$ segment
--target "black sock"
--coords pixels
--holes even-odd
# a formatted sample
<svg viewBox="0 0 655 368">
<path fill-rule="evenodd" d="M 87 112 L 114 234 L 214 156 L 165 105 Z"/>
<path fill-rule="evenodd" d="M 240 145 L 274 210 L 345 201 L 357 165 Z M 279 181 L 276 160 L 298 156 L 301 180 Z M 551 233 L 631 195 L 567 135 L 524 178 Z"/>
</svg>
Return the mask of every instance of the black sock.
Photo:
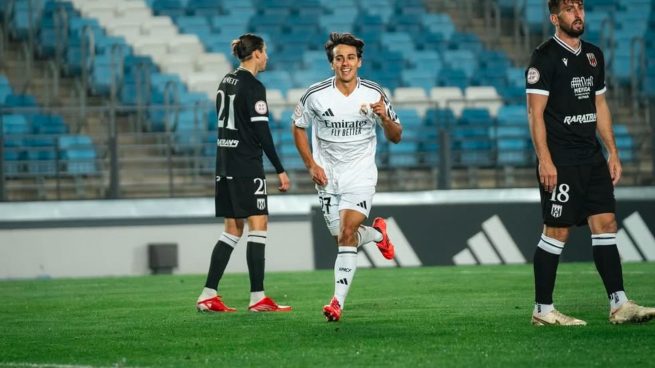
<svg viewBox="0 0 655 368">
<path fill-rule="evenodd" d="M 596 268 L 601 277 L 607 293 L 608 297 L 614 292 L 624 290 L 622 271 L 622 267 L 619 252 L 616 244 L 612 244 L 610 245 L 598 245 L 592 246 L 593 250 L 593 256 Z"/>
<path fill-rule="evenodd" d="M 541 304 L 553 304 L 553 293 L 555 285 L 556 275 L 560 256 L 557 254 L 553 254 L 546 251 L 540 247 L 537 247 L 533 260 L 535 291 L 535 302 Z"/>
<path fill-rule="evenodd" d="M 259 230 L 260 231 L 250 231 L 248 236 L 247 249 L 247 254 L 246 254 L 251 286 L 251 292 L 257 292 L 264 291 L 265 258 L 265 246 L 268 232 Z"/>
<path fill-rule="evenodd" d="M 265 244 L 256 242 L 248 241 L 247 246 L 247 262 L 249 273 L 251 288 L 251 292 L 265 291 L 264 290 L 265 255 Z"/>
<path fill-rule="evenodd" d="M 230 258 L 233 249 L 234 248 L 221 240 L 219 240 L 215 246 L 212 253 L 209 269 L 205 285 L 206 288 L 217 289 L 219 281 L 222 277 Z"/>
</svg>

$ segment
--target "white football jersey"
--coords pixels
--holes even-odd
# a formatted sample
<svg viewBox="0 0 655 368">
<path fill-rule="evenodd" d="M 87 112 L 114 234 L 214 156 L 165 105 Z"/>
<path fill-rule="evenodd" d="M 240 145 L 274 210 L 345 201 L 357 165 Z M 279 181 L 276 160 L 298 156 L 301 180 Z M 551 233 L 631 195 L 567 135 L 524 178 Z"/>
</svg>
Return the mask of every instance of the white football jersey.
<svg viewBox="0 0 655 368">
<path fill-rule="evenodd" d="M 370 104 L 378 102 L 383 95 L 388 116 L 396 123 L 401 124 L 387 96 L 378 84 L 368 80 L 358 78 L 355 90 L 347 97 L 336 88 L 335 76 L 309 87 L 298 103 L 291 119 L 297 127 L 304 128 L 312 127 L 312 144 L 313 158 L 326 172 L 330 184 L 349 187 L 375 185 L 377 181 L 377 168 L 375 164 L 376 142 L 376 125 L 381 123 L 370 107 Z"/>
</svg>

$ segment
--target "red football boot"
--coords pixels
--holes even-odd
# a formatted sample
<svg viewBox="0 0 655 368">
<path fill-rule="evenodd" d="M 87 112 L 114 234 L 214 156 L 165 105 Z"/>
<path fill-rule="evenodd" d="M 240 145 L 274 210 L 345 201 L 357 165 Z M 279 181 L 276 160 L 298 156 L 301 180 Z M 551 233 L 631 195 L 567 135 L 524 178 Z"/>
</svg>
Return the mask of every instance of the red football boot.
<svg viewBox="0 0 655 368">
<path fill-rule="evenodd" d="M 197 302 L 196 307 L 199 312 L 235 312 L 236 310 L 235 308 L 231 308 L 227 306 L 222 302 L 221 297 L 217 295 L 217 296 L 208 299 L 202 300 Z"/>
<path fill-rule="evenodd" d="M 323 312 L 328 322 L 335 322 L 339 321 L 342 311 L 341 306 L 336 297 L 333 297 L 330 302 L 330 304 L 323 306 Z"/>
<path fill-rule="evenodd" d="M 382 255 L 387 259 L 393 259 L 395 252 L 395 247 L 391 242 L 388 236 L 386 228 L 386 223 L 384 219 L 380 217 L 376 217 L 373 222 L 373 228 L 377 229 L 382 234 L 383 238 L 380 242 L 375 242 Z"/>
<path fill-rule="evenodd" d="M 251 312 L 288 312 L 292 310 L 291 306 L 278 305 L 275 301 L 268 297 L 264 297 L 259 301 L 248 308 Z"/>
</svg>

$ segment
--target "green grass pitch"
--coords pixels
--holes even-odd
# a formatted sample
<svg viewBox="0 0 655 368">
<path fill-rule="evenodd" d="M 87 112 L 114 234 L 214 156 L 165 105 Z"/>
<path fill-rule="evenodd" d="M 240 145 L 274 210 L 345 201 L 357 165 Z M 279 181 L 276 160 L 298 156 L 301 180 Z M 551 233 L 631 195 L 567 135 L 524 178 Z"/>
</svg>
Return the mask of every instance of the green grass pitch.
<svg viewBox="0 0 655 368">
<path fill-rule="evenodd" d="M 587 327 L 533 327 L 529 323 L 533 300 L 532 269 L 530 265 L 358 270 L 341 321 L 328 324 L 322 315 L 322 306 L 328 302 L 333 292 L 333 271 L 270 273 L 266 276 L 267 294 L 279 302 L 295 307 L 292 313 L 247 313 L 249 282 L 246 274 L 228 274 L 222 281 L 220 291 L 228 305 L 238 308 L 238 312 L 227 314 L 203 314 L 195 311 L 194 303 L 204 283 L 204 276 L 159 276 L 112 278 L 0 281 L 0 366 L 27 367 L 87 366 L 94 367 L 319 367 L 323 366 L 466 367 L 487 367 L 652 366 L 655 349 L 655 321 L 640 325 L 613 326 L 608 323 L 608 305 L 600 279 L 592 263 L 560 264 L 555 299 L 558 309 L 588 322 Z M 625 282 L 628 296 L 643 305 L 655 305 L 655 263 L 624 264 Z"/>
</svg>

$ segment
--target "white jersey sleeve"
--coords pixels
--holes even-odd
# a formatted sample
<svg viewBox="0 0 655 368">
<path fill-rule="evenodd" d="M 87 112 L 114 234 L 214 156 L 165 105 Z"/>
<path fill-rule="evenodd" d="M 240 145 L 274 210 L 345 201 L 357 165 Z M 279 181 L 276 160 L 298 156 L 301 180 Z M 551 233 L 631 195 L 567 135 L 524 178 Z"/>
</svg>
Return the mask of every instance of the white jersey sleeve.
<svg viewBox="0 0 655 368">
<path fill-rule="evenodd" d="M 305 92 L 298 102 L 291 117 L 292 121 L 297 127 L 305 129 L 311 125 L 312 121 L 316 119 L 315 112 L 311 108 L 311 104 L 307 101 L 311 95 L 316 92 L 326 88 L 332 84 L 333 78 L 328 79 L 311 85 Z"/>
</svg>

